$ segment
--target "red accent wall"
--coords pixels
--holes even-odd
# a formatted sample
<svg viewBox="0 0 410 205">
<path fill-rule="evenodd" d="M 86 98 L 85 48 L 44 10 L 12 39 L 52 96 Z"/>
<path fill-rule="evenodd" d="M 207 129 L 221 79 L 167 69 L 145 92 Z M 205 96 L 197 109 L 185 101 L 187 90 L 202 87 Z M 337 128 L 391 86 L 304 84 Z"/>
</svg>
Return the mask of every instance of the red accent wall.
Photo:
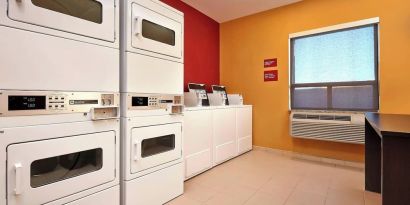
<svg viewBox="0 0 410 205">
<path fill-rule="evenodd" d="M 161 0 L 165 3 L 179 10 L 184 13 L 185 23 L 185 44 L 184 51 L 185 57 L 184 86 L 186 91 L 188 82 L 199 83 L 204 83 L 208 85 L 209 90 L 211 85 L 220 83 L 219 74 L 219 23 L 205 15 L 199 11 L 179 0 Z"/>
</svg>

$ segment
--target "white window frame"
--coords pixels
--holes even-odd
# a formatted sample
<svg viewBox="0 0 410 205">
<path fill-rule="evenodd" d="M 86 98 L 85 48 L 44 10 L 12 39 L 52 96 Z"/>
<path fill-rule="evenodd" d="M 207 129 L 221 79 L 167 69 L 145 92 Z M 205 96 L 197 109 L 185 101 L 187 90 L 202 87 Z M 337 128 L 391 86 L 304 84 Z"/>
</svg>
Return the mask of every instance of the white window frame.
<svg viewBox="0 0 410 205">
<path fill-rule="evenodd" d="M 320 28 L 309 30 L 293 33 L 289 34 L 288 41 L 288 63 L 289 67 L 288 68 L 289 77 L 288 82 L 288 88 L 289 110 L 292 110 L 292 88 L 291 90 L 292 84 L 292 66 L 293 68 L 292 61 L 292 39 L 307 36 L 320 34 L 322 33 L 335 32 L 339 30 L 350 29 L 357 27 L 367 26 L 374 24 L 378 24 L 377 37 L 378 37 L 377 42 L 378 42 L 377 51 L 378 57 L 377 62 L 377 66 L 380 67 L 380 28 L 380 17 L 372 17 L 374 18 L 365 19 L 357 21 L 339 24 Z M 378 100 L 378 108 L 379 110 L 381 105 L 380 100 L 380 83 L 379 83 L 378 86 L 379 93 Z M 377 77 L 376 81 L 380 82 L 380 69 L 377 69 Z M 316 109 L 311 109 L 314 110 Z"/>
</svg>

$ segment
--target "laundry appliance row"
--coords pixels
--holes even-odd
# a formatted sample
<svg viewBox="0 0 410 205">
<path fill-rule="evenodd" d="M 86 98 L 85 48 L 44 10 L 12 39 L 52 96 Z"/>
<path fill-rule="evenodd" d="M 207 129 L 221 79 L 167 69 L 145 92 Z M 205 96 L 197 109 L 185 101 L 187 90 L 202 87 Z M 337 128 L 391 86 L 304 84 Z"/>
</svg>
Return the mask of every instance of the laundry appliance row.
<svg viewBox="0 0 410 205">
<path fill-rule="evenodd" d="M 2 0 L 0 4 L 0 33 L 3 37 L 0 41 L 0 63 L 0 146 L 0 204 L 11 205 L 68 204 L 72 205 L 163 204 L 183 193 L 182 143 L 183 119 L 183 38 L 184 18 L 182 13 L 156 0 L 52 0 L 48 1 L 38 0 Z"/>
</svg>

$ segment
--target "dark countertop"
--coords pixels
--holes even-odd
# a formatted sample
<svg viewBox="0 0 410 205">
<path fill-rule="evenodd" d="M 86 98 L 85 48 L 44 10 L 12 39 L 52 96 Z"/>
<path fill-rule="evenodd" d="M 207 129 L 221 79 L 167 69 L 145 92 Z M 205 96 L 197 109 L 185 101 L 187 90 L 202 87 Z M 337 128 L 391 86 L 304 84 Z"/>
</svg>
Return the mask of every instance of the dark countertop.
<svg viewBox="0 0 410 205">
<path fill-rule="evenodd" d="M 390 114 L 368 113 L 366 113 L 366 119 L 381 137 L 385 135 L 398 135 L 409 136 L 410 138 L 410 115 Z"/>
</svg>

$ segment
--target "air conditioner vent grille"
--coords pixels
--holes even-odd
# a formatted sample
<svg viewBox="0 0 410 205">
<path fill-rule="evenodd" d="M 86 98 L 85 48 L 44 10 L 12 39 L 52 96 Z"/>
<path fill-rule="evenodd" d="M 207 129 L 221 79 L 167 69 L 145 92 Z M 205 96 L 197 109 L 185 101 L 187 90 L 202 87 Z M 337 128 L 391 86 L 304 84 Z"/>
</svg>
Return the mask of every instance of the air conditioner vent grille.
<svg viewBox="0 0 410 205">
<path fill-rule="evenodd" d="M 320 119 L 320 115 L 312 115 L 308 114 L 306 118 L 312 120 L 319 120 Z"/>
<path fill-rule="evenodd" d="M 339 121 L 348 122 L 352 120 L 351 116 L 333 115 L 323 115 L 301 114 L 294 114 L 292 118 L 292 119 L 296 119 L 303 120 L 303 119 L 310 120 L 316 120 L 333 121 Z"/>
<path fill-rule="evenodd" d="M 320 120 L 335 120 L 335 116 L 333 115 L 320 115 Z"/>
<path fill-rule="evenodd" d="M 351 116 L 335 116 L 335 120 L 340 121 L 351 121 Z"/>
<path fill-rule="evenodd" d="M 293 119 L 306 119 L 306 114 L 294 114 L 293 117 Z"/>
<path fill-rule="evenodd" d="M 300 138 L 320 140 L 339 142 L 360 144 L 364 144 L 364 140 L 365 130 L 364 123 L 358 123 L 358 119 L 363 118 L 362 121 L 364 122 L 364 114 L 341 115 L 339 114 L 334 115 L 330 114 L 313 114 L 295 113 L 292 115 L 291 128 L 291 135 L 296 138 Z M 355 120 L 355 123 L 352 122 L 353 116 Z"/>
</svg>

